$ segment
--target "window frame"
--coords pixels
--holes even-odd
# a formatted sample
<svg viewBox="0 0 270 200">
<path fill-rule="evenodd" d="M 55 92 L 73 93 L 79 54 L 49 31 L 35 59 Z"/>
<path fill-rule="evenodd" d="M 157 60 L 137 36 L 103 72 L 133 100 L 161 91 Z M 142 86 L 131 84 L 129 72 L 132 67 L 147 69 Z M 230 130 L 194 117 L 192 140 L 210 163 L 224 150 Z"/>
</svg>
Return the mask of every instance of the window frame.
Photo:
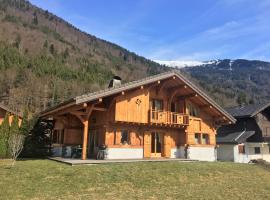
<svg viewBox="0 0 270 200">
<path fill-rule="evenodd" d="M 194 137 L 195 144 L 202 144 L 201 138 L 201 134 L 200 133 L 196 133 L 195 132 Z M 198 136 L 198 139 L 195 137 Z"/>
<path fill-rule="evenodd" d="M 200 111 L 198 107 L 192 103 L 190 102 L 187 103 L 188 113 L 189 115 L 194 117 L 198 117 L 199 119 L 200 115 Z"/>
<path fill-rule="evenodd" d="M 238 153 L 241 154 L 245 154 L 246 153 L 245 150 L 245 145 L 241 144 L 239 144 L 238 147 Z"/>
<path fill-rule="evenodd" d="M 254 147 L 254 154 L 257 154 L 255 155 L 261 154 L 261 148 L 259 147 Z M 260 150 L 258 151 L 255 150 Z"/>
<path fill-rule="evenodd" d="M 120 140 L 120 144 L 123 145 L 131 145 L 130 140 L 130 131 L 126 129 L 121 129 L 123 130 L 120 130 L 121 137 Z M 126 136 L 126 140 L 122 141 L 123 137 L 123 133 L 128 134 Z"/>
<path fill-rule="evenodd" d="M 164 103 L 163 99 L 162 99 L 155 98 L 151 99 L 151 109 L 157 111 L 163 111 L 164 109 Z M 161 109 L 159 110 L 153 107 L 156 107 L 155 104 L 156 106 L 155 101 L 159 101 L 161 104 Z"/>
<path fill-rule="evenodd" d="M 205 133 L 203 133 L 202 136 L 201 140 L 201 144 L 207 144 L 205 145 L 210 144 L 210 138 L 209 134 Z M 203 137 L 206 136 L 206 138 Z M 205 140 L 205 141 L 204 142 L 204 140 Z"/>
<path fill-rule="evenodd" d="M 64 129 L 56 129 L 58 130 L 54 130 L 52 134 L 51 143 L 54 144 L 63 145 L 64 143 Z"/>
</svg>

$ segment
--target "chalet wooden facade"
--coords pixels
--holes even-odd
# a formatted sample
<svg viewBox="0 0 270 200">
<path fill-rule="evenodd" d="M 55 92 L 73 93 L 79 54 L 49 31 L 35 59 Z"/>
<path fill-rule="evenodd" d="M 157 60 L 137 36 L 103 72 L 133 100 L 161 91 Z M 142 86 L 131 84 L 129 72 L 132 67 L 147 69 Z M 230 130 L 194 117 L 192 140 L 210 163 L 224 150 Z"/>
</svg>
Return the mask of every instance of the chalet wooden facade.
<svg viewBox="0 0 270 200">
<path fill-rule="evenodd" d="M 54 120 L 54 128 L 52 136 L 52 145 L 55 156 L 61 156 L 63 147 L 78 145 L 82 145 L 82 159 L 92 158 L 96 157 L 98 146 L 105 144 L 107 147 L 107 159 L 123 159 L 156 158 L 160 157 L 173 158 L 186 158 L 212 161 L 216 159 L 215 151 L 216 145 L 216 127 L 220 125 L 234 123 L 235 119 L 186 78 L 178 72 L 172 71 L 125 84 L 120 85 L 120 80 L 118 77 L 110 83 L 110 88 L 101 91 L 88 94 L 77 97 L 41 113 L 41 118 Z"/>
<path fill-rule="evenodd" d="M 21 125 L 22 120 L 22 116 L 21 114 L 14 111 L 13 111 L 6 106 L 1 104 L 0 105 L 0 125 L 1 125 L 6 115 L 8 115 L 9 121 L 10 126 L 13 120 L 14 116 L 17 116 L 19 119 L 19 125 Z"/>
</svg>

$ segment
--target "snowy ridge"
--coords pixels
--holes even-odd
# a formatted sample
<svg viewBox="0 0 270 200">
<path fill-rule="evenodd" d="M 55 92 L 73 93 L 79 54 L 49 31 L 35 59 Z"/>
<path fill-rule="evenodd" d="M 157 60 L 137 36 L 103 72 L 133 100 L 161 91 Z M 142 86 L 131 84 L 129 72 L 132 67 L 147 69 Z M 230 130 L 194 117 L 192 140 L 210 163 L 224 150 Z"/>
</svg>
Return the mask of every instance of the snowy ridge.
<svg viewBox="0 0 270 200">
<path fill-rule="evenodd" d="M 165 65 L 170 67 L 174 67 L 181 68 L 188 67 L 201 66 L 211 64 L 218 64 L 219 62 L 218 60 L 206 61 L 202 61 L 182 60 L 170 61 L 154 60 L 156 62 L 162 65 Z"/>
</svg>

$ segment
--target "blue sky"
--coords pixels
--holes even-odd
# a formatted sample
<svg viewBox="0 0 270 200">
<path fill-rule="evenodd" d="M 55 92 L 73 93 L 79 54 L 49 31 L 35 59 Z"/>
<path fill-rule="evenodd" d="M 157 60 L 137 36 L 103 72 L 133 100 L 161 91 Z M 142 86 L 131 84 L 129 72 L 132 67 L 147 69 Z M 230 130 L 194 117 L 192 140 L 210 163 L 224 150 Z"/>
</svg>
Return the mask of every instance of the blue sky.
<svg viewBox="0 0 270 200">
<path fill-rule="evenodd" d="M 236 58 L 255 59 L 270 61 L 270 0 L 158 0 L 69 0 L 29 0 L 34 4 L 59 16 L 71 23 L 82 30 L 101 38 L 115 43 L 128 49 L 138 54 L 154 60 L 195 60 L 202 61 L 227 58 L 236 59 Z"/>
</svg>

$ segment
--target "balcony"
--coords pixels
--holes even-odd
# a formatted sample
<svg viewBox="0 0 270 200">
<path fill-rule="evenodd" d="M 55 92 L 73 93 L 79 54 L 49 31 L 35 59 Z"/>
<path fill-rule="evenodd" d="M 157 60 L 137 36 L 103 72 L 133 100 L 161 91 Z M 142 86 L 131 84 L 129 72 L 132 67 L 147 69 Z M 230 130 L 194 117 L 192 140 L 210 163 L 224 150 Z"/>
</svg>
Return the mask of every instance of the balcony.
<svg viewBox="0 0 270 200">
<path fill-rule="evenodd" d="M 189 115 L 185 114 L 178 113 L 174 112 L 164 111 L 151 110 L 150 113 L 150 123 L 153 124 L 163 125 L 176 126 L 185 126 L 189 125 Z"/>
</svg>

